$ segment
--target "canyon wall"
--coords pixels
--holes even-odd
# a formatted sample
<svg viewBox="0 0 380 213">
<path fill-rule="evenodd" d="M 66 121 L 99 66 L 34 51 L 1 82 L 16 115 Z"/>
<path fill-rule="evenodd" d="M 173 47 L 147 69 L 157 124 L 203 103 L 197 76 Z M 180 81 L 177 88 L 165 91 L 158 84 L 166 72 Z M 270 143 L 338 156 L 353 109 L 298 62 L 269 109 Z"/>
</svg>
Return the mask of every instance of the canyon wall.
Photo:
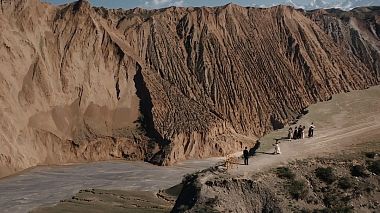
<svg viewBox="0 0 380 213">
<path fill-rule="evenodd" d="M 306 107 L 313 103 L 330 99 L 332 94 L 365 88 L 379 83 L 379 8 L 374 8 L 346 14 L 344 18 L 319 11 L 306 12 L 283 6 L 264 9 L 246 8 L 231 4 L 214 8 L 179 8 L 173 7 L 156 10 L 146 10 L 138 8 L 130 10 L 95 8 L 84 0 L 61 6 L 54 6 L 35 0 L 0 0 L 0 104 L 1 108 L 0 139 L 0 177 L 37 165 L 113 159 L 144 160 L 161 165 L 169 165 L 180 160 L 222 155 L 239 150 L 267 132 L 281 127 L 296 117 Z M 337 38 L 330 26 L 338 25 L 347 33 Z M 372 19 L 361 19 L 357 18 L 361 14 L 371 14 Z"/>
</svg>

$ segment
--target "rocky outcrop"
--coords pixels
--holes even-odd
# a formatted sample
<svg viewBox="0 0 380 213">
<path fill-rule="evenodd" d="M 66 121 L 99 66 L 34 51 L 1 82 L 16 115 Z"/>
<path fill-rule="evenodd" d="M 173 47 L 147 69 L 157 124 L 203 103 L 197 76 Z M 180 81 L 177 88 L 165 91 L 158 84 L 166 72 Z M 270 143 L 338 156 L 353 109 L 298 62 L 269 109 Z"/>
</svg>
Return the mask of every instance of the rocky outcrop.
<svg viewBox="0 0 380 213">
<path fill-rule="evenodd" d="M 120 47 L 117 38 L 112 31 L 95 20 L 96 16 L 87 2 L 82 1 L 57 8 L 34 0 L 23 1 L 1 1 L 2 12 L 0 16 L 2 33 L 0 38 L 1 46 L 0 54 L 1 72 L 1 144 L 0 177 L 4 175 L 39 164 L 65 163 L 86 160 L 104 160 L 119 157 L 130 159 L 144 159 L 148 142 L 140 132 L 139 124 L 134 122 L 140 117 L 139 103 L 134 80 L 138 63 Z"/>
<path fill-rule="evenodd" d="M 362 61 L 369 69 L 373 71 L 375 76 L 380 80 L 380 15 L 379 17 L 380 7 L 367 7 L 365 8 L 357 8 L 350 11 L 342 11 L 337 9 L 319 10 L 307 12 L 307 15 L 323 29 L 337 44 L 342 46 Z"/>
<path fill-rule="evenodd" d="M 362 148 L 352 148 L 349 153 L 327 157 L 314 158 L 292 162 L 285 166 L 252 174 L 245 174 L 243 179 L 230 174 L 221 168 L 212 168 L 186 176 L 182 182 L 183 188 L 172 210 L 173 213 L 189 212 L 248 212 L 253 213 L 266 212 L 377 212 L 380 208 L 378 200 L 379 192 L 380 161 L 378 157 L 379 143 L 371 142 L 364 148 L 371 151 L 364 154 Z"/>
<path fill-rule="evenodd" d="M 0 5 L 0 82 L 1 120 L 0 127 L 0 177 L 35 165 L 79 161 L 111 159 L 117 157 L 150 161 L 162 165 L 169 165 L 179 160 L 226 154 L 237 150 L 269 131 L 279 128 L 297 116 L 303 108 L 318 101 L 328 100 L 332 94 L 365 88 L 379 83 L 377 65 L 361 58 L 352 51 L 347 51 L 348 46 L 339 44 L 316 22 L 303 13 L 290 7 L 280 6 L 267 9 L 244 8 L 233 4 L 214 8 L 177 8 L 173 7 L 157 10 L 109 10 L 102 8 L 94 8 L 84 0 L 56 7 L 36 0 L 1 0 Z M 362 31 L 359 27 L 357 33 L 363 36 L 374 31 Z"/>
<path fill-rule="evenodd" d="M 225 177 L 217 171 L 203 171 L 197 174 L 187 176 L 183 182 L 183 188 L 172 210 L 173 213 L 176 212 L 283 212 L 276 196 L 270 188 L 261 183 L 256 182 L 250 179 L 241 179 L 229 177 Z"/>
</svg>

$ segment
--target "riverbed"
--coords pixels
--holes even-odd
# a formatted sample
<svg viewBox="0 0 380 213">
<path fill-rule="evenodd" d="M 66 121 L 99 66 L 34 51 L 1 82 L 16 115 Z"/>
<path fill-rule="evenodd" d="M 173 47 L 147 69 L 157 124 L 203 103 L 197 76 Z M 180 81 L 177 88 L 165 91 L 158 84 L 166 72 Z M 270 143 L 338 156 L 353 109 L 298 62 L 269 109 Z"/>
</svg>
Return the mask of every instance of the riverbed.
<svg viewBox="0 0 380 213">
<path fill-rule="evenodd" d="M 184 175 L 207 168 L 216 164 L 222 158 L 211 158 L 203 160 L 193 160 L 185 161 L 170 167 L 161 167 L 143 162 L 115 161 L 107 162 L 99 162 L 83 164 L 76 164 L 61 166 L 43 166 L 34 168 L 14 176 L 8 177 L 0 180 L 0 212 L 20 213 L 29 211 L 37 207 L 51 205 L 56 203 L 75 194 L 81 189 L 88 189 L 95 188 L 99 189 L 116 190 L 157 191 L 160 189 L 168 188 L 181 182 Z"/>
</svg>

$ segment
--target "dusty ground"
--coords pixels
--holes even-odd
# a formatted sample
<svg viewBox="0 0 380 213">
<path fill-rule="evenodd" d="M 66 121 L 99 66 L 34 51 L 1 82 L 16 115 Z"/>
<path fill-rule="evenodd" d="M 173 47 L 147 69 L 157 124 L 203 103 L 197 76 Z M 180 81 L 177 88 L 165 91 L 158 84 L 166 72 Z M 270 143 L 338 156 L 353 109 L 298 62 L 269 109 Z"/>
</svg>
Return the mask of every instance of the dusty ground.
<svg viewBox="0 0 380 213">
<path fill-rule="evenodd" d="M 240 177 L 230 174 L 222 167 L 214 167 L 185 177 L 183 184 L 183 188 L 173 208 L 173 212 L 182 213 L 214 212 L 245 213 L 269 212 L 282 213 L 294 212 L 299 213 L 352 213 L 356 212 L 371 213 L 380 211 L 380 144 L 377 140 L 372 142 L 364 143 L 349 150 L 324 156 L 292 161 L 286 165 Z"/>
<path fill-rule="evenodd" d="M 90 190 L 82 190 L 76 195 L 69 199 L 61 201 L 57 206 L 37 209 L 31 212 L 36 213 L 72 212 L 70 213 L 93 212 L 110 212 L 117 213 L 122 212 L 145 213 L 169 213 L 173 204 L 157 197 L 155 193 L 152 192 L 134 191 L 106 190 L 96 190 L 92 189 Z"/>
<path fill-rule="evenodd" d="M 148 163 L 140 162 L 117 161 L 107 162 L 99 162 L 87 164 L 79 164 L 63 166 L 47 167 L 38 167 L 27 171 L 16 176 L 0 179 L 0 212 L 3 213 L 9 212 L 10 213 L 26 212 L 37 207 L 51 205 L 65 199 L 69 198 L 75 194 L 81 189 L 90 189 L 94 188 L 98 189 L 109 190 L 141 191 L 156 192 L 160 189 L 168 188 L 176 184 L 181 182 L 183 176 L 189 173 L 192 173 L 200 169 L 204 169 L 214 165 L 221 158 L 211 158 L 213 159 L 185 161 L 170 167 L 165 167 L 155 166 Z"/>
<path fill-rule="evenodd" d="M 274 139 L 286 137 L 288 126 L 283 129 L 270 133 L 260 140 L 264 142 L 257 156 L 250 158 L 250 166 L 239 165 L 237 169 L 231 171 L 232 174 L 247 175 L 253 172 L 262 171 L 278 165 L 285 164 L 291 160 L 298 159 L 302 159 L 315 156 L 322 156 L 331 153 L 340 153 L 340 151 L 349 149 L 360 144 L 372 141 L 380 141 L 380 87 L 374 87 L 369 89 L 361 91 L 355 91 L 344 94 L 335 95 L 331 101 L 323 102 L 313 105 L 308 108 L 309 112 L 298 121 L 297 124 L 292 126 L 304 125 L 308 128 L 312 121 L 316 126 L 315 137 L 301 140 L 291 140 L 293 141 L 282 140 L 280 146 L 282 155 L 272 155 Z"/>
<path fill-rule="evenodd" d="M 195 161 L 169 168 L 170 172 L 166 168 L 149 167 L 149 168 L 134 166 L 122 169 L 116 169 L 127 164 L 101 163 L 81 165 L 81 169 L 60 167 L 54 169 L 48 168 L 37 168 L 37 171 L 30 171 L 22 175 L 0 180 L 0 196 L 1 200 L 0 209 L 4 212 L 22 212 L 44 203 L 49 203 L 67 198 L 81 188 L 92 188 L 132 190 L 158 191 L 158 187 L 165 188 L 180 182 L 183 174 L 192 170 L 182 170 L 188 168 L 196 169 L 216 163 L 219 159 L 215 159 L 211 161 Z M 296 141 L 283 141 L 281 145 L 282 155 L 260 154 L 251 158 L 249 166 L 240 166 L 234 170 L 230 171 L 231 174 L 243 177 L 250 177 L 255 173 L 286 164 L 290 161 L 297 159 L 303 159 L 311 157 L 328 155 L 332 153 L 339 153 L 343 150 L 349 150 L 353 147 L 359 147 L 372 140 L 376 145 L 380 138 L 380 87 L 374 87 L 366 90 L 337 95 L 330 101 L 316 104 L 310 107 L 308 114 L 300 119 L 297 124 L 308 125 L 313 121 L 316 126 L 315 138 Z M 286 136 L 287 127 L 282 130 L 276 131 L 262 138 L 263 144 L 260 151 L 272 152 L 273 139 Z M 124 196 L 129 192 L 120 192 Z M 152 192 L 152 200 L 156 197 Z M 15 191 L 15 186 L 21 190 Z M 129 180 L 133 176 L 134 181 Z"/>
<path fill-rule="evenodd" d="M 317 210 L 327 212 L 380 212 L 380 169 L 379 165 L 380 161 L 380 141 L 372 141 L 374 142 L 365 143 L 351 150 L 342 152 L 339 154 L 332 154 L 324 157 L 310 158 L 305 160 L 293 161 L 284 167 L 290 170 L 287 172 L 280 172 L 278 168 L 274 168 L 267 172 L 256 174 L 250 178 L 268 187 L 276 196 L 280 205 L 284 212 L 316 212 Z M 321 169 L 331 168 L 331 173 L 325 171 L 319 173 L 328 178 L 321 178 L 317 171 Z M 353 173 L 353 167 L 362 167 L 362 173 L 359 172 Z M 371 167 L 377 161 L 377 175 Z M 377 153 L 376 157 L 368 157 L 367 153 Z M 290 173 L 294 175 L 286 177 L 280 175 Z"/>
</svg>

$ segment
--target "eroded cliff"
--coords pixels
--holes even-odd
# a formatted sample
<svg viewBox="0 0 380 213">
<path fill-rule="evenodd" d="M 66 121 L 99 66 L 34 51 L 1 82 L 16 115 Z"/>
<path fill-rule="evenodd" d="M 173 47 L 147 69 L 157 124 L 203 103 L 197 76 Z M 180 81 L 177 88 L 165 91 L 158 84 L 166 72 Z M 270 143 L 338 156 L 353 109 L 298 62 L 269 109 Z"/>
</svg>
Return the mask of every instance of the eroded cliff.
<svg viewBox="0 0 380 213">
<path fill-rule="evenodd" d="M 362 89 L 379 83 L 377 49 L 379 42 L 378 32 L 358 27 L 356 33 L 362 36 L 363 46 L 372 46 L 367 54 L 373 55 L 372 59 L 351 50 L 365 51 L 350 44 L 350 36 L 343 37 L 340 43 L 317 21 L 290 7 L 280 6 L 267 9 L 246 8 L 231 4 L 214 8 L 168 8 L 157 10 L 109 10 L 102 8 L 94 8 L 86 1 L 79 1 L 68 5 L 54 6 L 35 0 L 1 0 L 0 5 L 0 81 L 1 121 L 0 138 L 0 177 L 35 165 L 119 158 L 144 160 L 163 165 L 168 165 L 179 160 L 221 155 L 240 149 L 268 131 L 281 127 L 299 114 L 303 108 L 318 101 L 328 100 L 332 94 L 357 89 Z M 379 20 L 378 9 L 374 8 L 375 20 Z"/>
</svg>

